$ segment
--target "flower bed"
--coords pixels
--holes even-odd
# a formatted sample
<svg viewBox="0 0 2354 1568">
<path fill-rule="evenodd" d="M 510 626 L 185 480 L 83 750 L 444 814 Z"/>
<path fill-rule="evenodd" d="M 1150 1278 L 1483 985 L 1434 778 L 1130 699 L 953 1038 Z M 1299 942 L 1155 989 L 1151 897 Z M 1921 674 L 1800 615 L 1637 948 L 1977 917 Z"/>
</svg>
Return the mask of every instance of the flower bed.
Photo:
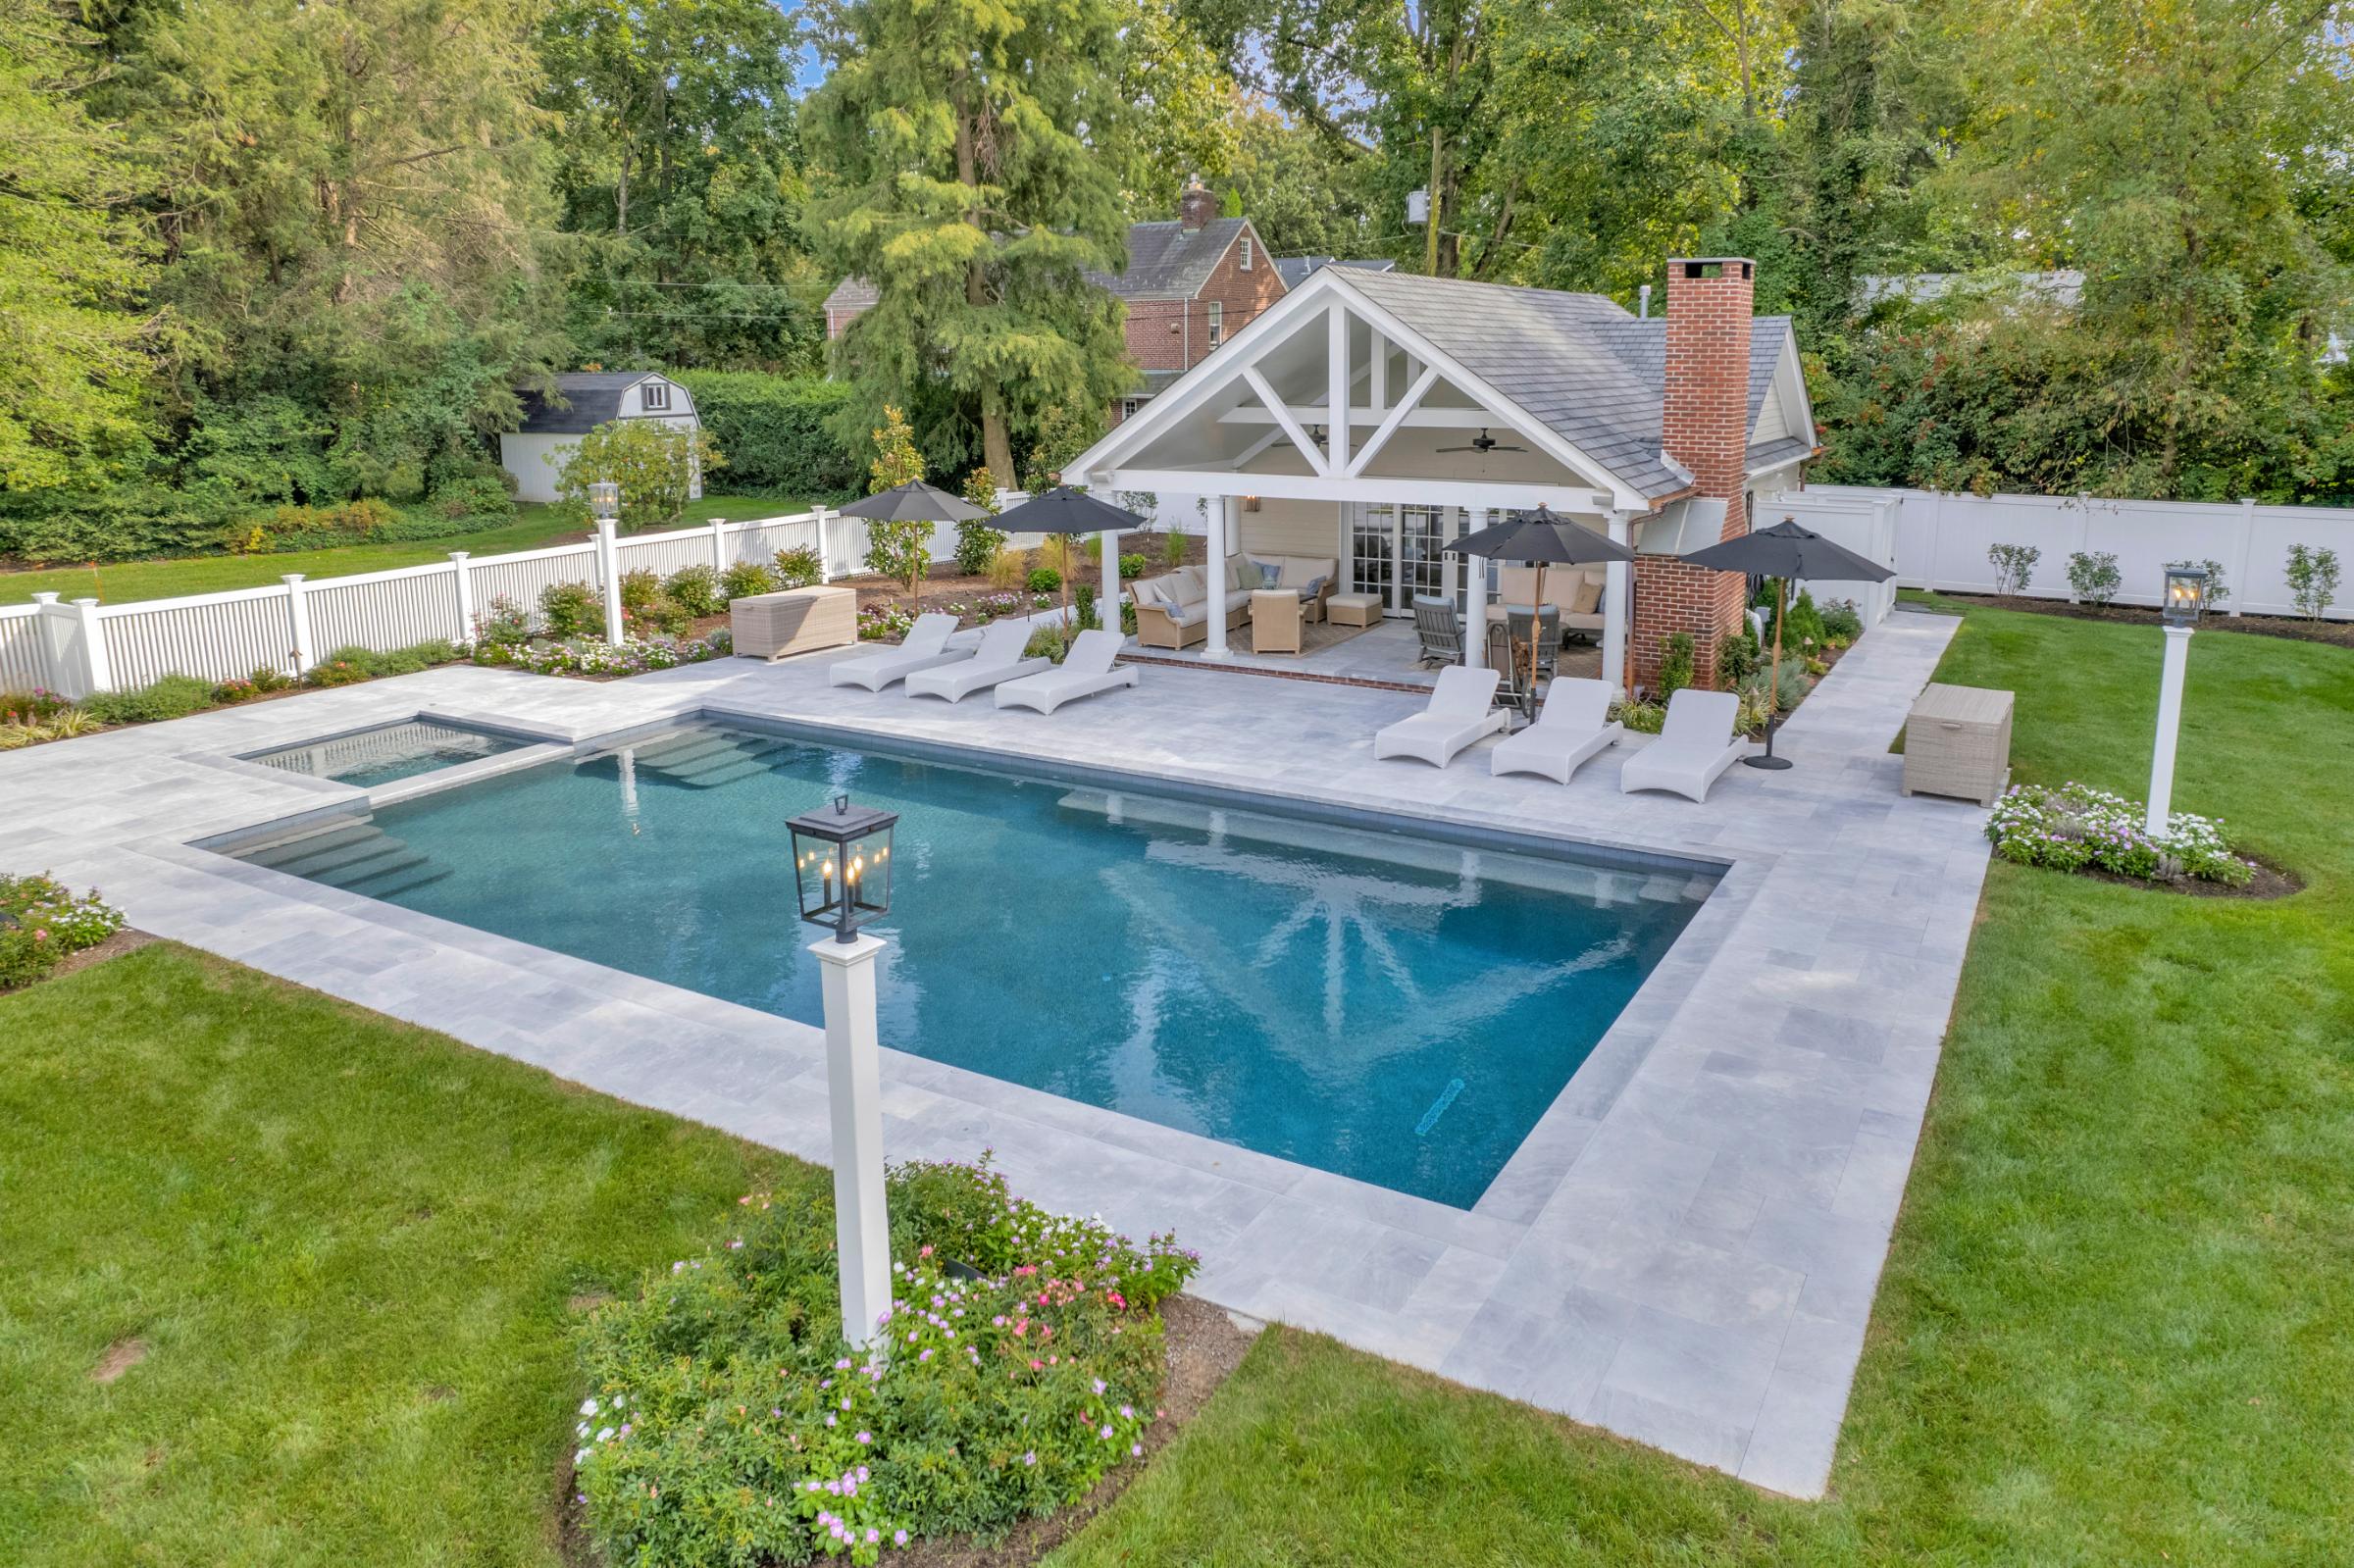
<svg viewBox="0 0 2354 1568">
<path fill-rule="evenodd" d="M 874 1343 L 856 1352 L 839 1340 L 833 1207 L 818 1173 L 799 1193 L 744 1197 L 737 1235 L 708 1256 L 677 1262 L 648 1281 L 636 1300 L 600 1307 L 584 1333 L 584 1356 L 593 1388 L 581 1407 L 575 1466 L 588 1528 L 614 1563 L 764 1565 L 844 1553 L 860 1564 L 919 1539 L 970 1532 L 989 1538 L 1076 1500 L 1117 1463 L 1141 1453 L 1143 1430 L 1159 1415 L 1163 1300 L 1186 1283 L 1198 1260 L 1161 1236 L 1139 1248 L 1098 1222 L 1055 1216 L 1011 1194 L 985 1155 L 979 1166 L 906 1165 L 889 1173 L 895 1301 Z"/>
<path fill-rule="evenodd" d="M 101 901 L 95 890 L 79 897 L 46 876 L 0 877 L 0 991 L 16 988 L 41 978 L 69 955 L 98 945 L 123 928 L 122 913 Z"/>
<path fill-rule="evenodd" d="M 2231 853 L 2221 821 L 2182 812 L 2171 815 L 2166 835 L 2154 838 L 2145 832 L 2146 804 L 2072 782 L 2055 788 L 2028 784 L 2014 785 L 1995 806 L 1985 829 L 1999 855 L 2012 862 L 2069 871 L 2095 870 L 2129 879 L 2154 882 L 2204 881 L 2234 886 L 2246 886 L 2255 872 L 2251 863 Z"/>
<path fill-rule="evenodd" d="M 627 639 L 617 644 L 591 637 L 578 637 L 560 641 L 537 641 L 517 645 L 484 643 L 474 651 L 477 664 L 547 675 L 579 675 L 596 677 L 626 677 L 725 656 L 733 651 L 732 634 L 722 627 L 699 638 L 687 638 L 674 641 Z"/>
</svg>

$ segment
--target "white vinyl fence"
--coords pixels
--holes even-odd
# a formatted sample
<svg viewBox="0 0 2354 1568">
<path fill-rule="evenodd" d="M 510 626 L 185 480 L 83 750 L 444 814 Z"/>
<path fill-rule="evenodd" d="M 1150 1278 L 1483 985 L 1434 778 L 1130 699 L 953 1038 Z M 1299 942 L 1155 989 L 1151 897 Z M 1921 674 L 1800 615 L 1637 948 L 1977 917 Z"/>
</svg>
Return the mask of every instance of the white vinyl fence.
<svg viewBox="0 0 2354 1568">
<path fill-rule="evenodd" d="M 296 676 L 336 648 L 355 645 L 382 652 L 435 638 L 471 642 L 477 620 L 502 597 L 536 617 L 541 590 L 556 583 L 585 582 L 600 589 L 610 625 L 618 625 L 619 577 L 642 569 L 666 577 L 686 566 L 768 562 L 780 548 L 818 548 L 827 580 L 862 570 L 867 541 L 864 524 L 821 509 L 807 513 L 629 536 L 601 535 L 585 542 L 482 559 L 458 550 L 445 562 L 311 582 L 293 573 L 277 585 L 115 605 L 42 592 L 31 603 L 0 605 L 0 691 L 42 687 L 76 699 L 95 691 L 135 687 L 176 673 L 215 682 L 242 678 L 265 666 Z M 933 532 L 934 560 L 952 557 L 956 531 L 944 524 Z"/>
<path fill-rule="evenodd" d="M 2285 573 L 2290 545 L 2333 549 L 2354 573 L 2354 509 L 2262 505 L 2252 500 L 2214 503 L 1995 494 L 1983 496 L 1915 490 L 1811 485 L 1772 497 L 1754 521 L 1766 525 L 1788 516 L 1856 549 L 1859 520 L 1883 509 L 1893 515 L 1893 555 L 1865 550 L 1896 568 L 1900 586 L 1991 594 L 1995 576 L 1987 554 L 1993 544 L 2025 544 L 2041 551 L 2025 592 L 2037 598 L 2072 599 L 2068 558 L 2075 552 L 2116 554 L 2123 582 L 2115 602 L 2152 607 L 2160 602 L 2165 566 L 2184 561 L 2219 563 L 2229 594 L 2219 607 L 2222 614 L 2297 615 Z M 2326 613 L 2330 619 L 2354 619 L 2354 580 Z"/>
</svg>

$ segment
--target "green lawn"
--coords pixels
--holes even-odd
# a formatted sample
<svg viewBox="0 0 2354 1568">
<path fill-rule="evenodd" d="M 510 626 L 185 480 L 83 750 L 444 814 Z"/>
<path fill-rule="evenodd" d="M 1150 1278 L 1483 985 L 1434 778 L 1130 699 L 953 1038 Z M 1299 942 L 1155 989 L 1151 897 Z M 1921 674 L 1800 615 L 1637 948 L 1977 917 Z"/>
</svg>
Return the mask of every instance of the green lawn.
<svg viewBox="0 0 2354 1568">
<path fill-rule="evenodd" d="M 735 1199 L 787 1161 L 671 1118 L 561 1087 L 544 1074 L 171 945 L 159 944 L 0 1001 L 0 1383 L 7 1409 L 0 1479 L 0 1563 L 39 1568 L 114 1563 L 556 1564 L 554 1493 L 579 1393 L 567 1335 L 573 1297 L 631 1286 L 641 1269 L 699 1246 Z M 108 1385 L 91 1376 L 112 1345 L 135 1338 L 147 1357 Z"/>
<path fill-rule="evenodd" d="M 1140 1564 L 2311 1564 L 2347 1561 L 2354 1517 L 2354 652 L 2216 631 L 2194 642 L 2178 804 L 2230 817 L 2247 842 L 2311 883 L 2277 903 L 2191 898 L 1996 865 L 1827 1501 L 1799 1504 L 1497 1398 L 1467 1392 L 1305 1334 L 1270 1330 L 1227 1388 L 1112 1509 L 1054 1558 L 1056 1568 Z M 568 1300 L 678 1254 L 755 1175 L 762 1157 L 715 1134 L 558 1087 L 537 1073 L 178 949 L 160 946 L 0 1002 L 0 1378 L 13 1395 L 0 1490 L 0 1562 L 551 1562 L 555 1470 L 569 1430 Z M 1942 675 L 2020 692 L 2014 762 L 2022 777 L 2141 787 L 2159 660 L 2156 630 L 1970 609 Z M 104 1388 L 89 1371 L 124 1337 L 145 1340 L 149 1358 Z"/>
<path fill-rule="evenodd" d="M 517 521 L 499 528 L 442 538 L 249 556 L 218 555 L 0 573 L 0 603 L 18 603 L 40 591 L 56 591 L 68 598 L 94 596 L 108 602 L 130 602 L 276 583 L 286 574 L 300 572 L 315 580 L 446 560 L 452 550 L 465 549 L 478 556 L 525 550 L 588 537 L 586 529 L 566 520 L 553 505 L 529 504 L 519 507 Z M 682 526 L 707 522 L 716 516 L 739 520 L 805 511 L 806 502 L 783 497 L 709 496 L 688 505 Z"/>
<path fill-rule="evenodd" d="M 2250 845 L 2309 879 L 2307 892 L 2274 903 L 2196 899 L 1996 865 L 1826 1502 L 1794 1504 L 1489 1396 L 1470 1394 L 1304 1334 L 1270 1332 L 1225 1391 L 1108 1515 L 1054 1558 L 1055 1568 L 1150 1564 L 2346 1563 L 2354 1552 L 2354 653 L 2217 630 L 2194 640 L 2176 807 L 2226 815 Z M 2161 634 L 2147 629 L 1970 609 L 1940 678 L 2018 691 L 2014 766 L 2027 780 L 2075 778 L 2140 794 L 2145 783 Z"/>
</svg>

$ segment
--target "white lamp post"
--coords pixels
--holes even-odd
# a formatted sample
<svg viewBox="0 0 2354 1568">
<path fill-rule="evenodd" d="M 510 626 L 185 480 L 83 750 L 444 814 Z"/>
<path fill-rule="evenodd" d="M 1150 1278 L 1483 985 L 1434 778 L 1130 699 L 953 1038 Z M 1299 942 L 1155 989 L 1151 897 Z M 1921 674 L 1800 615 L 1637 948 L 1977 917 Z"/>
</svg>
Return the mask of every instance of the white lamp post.
<svg viewBox="0 0 2354 1568">
<path fill-rule="evenodd" d="M 2209 573 L 2200 567 L 2185 564 L 2167 567 L 2162 614 L 2165 640 L 2163 673 L 2145 832 L 2155 839 L 2168 832 L 2188 642 L 2204 607 Z"/>
<path fill-rule="evenodd" d="M 843 1334 L 853 1346 L 872 1339 L 891 1299 L 880 1101 L 875 960 L 885 943 L 859 930 L 889 912 L 891 891 L 891 845 L 896 814 L 869 808 L 853 808 L 844 794 L 824 809 L 790 821 L 800 913 L 804 920 L 834 930 L 809 949 L 820 961 L 827 1053 Z"/>
<path fill-rule="evenodd" d="M 596 536 L 596 554 L 601 578 L 606 641 L 617 644 L 623 639 L 624 632 L 618 578 L 617 528 L 620 511 L 620 485 L 614 481 L 594 481 L 589 486 L 589 506 Z"/>
</svg>

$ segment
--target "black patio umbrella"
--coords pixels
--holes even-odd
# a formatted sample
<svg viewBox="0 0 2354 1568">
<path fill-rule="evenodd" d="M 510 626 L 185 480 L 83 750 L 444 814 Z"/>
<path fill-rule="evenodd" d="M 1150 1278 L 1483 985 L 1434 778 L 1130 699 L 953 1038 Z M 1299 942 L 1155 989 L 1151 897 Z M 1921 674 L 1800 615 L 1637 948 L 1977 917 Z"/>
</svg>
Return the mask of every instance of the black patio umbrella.
<svg viewBox="0 0 2354 1568">
<path fill-rule="evenodd" d="M 1780 771 L 1793 765 L 1773 754 L 1772 745 L 1778 718 L 1778 667 L 1788 581 L 1792 578 L 1819 580 L 1882 582 L 1894 576 L 1893 571 L 1785 518 L 1782 523 L 1679 557 L 1685 563 L 1711 570 L 1773 577 L 1776 581 L 1776 606 L 1765 754 L 1742 759 L 1750 766 Z"/>
<path fill-rule="evenodd" d="M 1552 513 L 1543 505 L 1532 511 L 1514 514 L 1502 523 L 1461 537 L 1445 547 L 1444 553 L 1533 564 L 1536 568 L 1532 607 L 1541 619 L 1545 570 L 1548 565 L 1585 565 L 1634 561 L 1635 551 L 1589 528 Z M 1539 642 L 1532 629 L 1528 689 L 1533 693 L 1537 677 Z"/>
<path fill-rule="evenodd" d="M 1121 532 L 1144 526 L 1143 517 L 1096 498 L 1069 485 L 1059 485 L 1015 506 L 998 516 L 996 525 L 1010 531 L 1034 531 L 1070 535 L 1103 532 Z M 1104 613 L 1109 616 L 1118 591 L 1115 567 L 1111 580 L 1103 584 Z M 1064 623 L 1069 623 L 1069 586 L 1067 574 L 1063 583 Z"/>
<path fill-rule="evenodd" d="M 875 521 L 896 522 L 961 522 L 989 515 L 986 510 L 917 479 L 847 504 L 840 509 L 842 515 Z M 919 579 L 915 593 L 915 604 L 920 608 L 921 587 Z"/>
</svg>

